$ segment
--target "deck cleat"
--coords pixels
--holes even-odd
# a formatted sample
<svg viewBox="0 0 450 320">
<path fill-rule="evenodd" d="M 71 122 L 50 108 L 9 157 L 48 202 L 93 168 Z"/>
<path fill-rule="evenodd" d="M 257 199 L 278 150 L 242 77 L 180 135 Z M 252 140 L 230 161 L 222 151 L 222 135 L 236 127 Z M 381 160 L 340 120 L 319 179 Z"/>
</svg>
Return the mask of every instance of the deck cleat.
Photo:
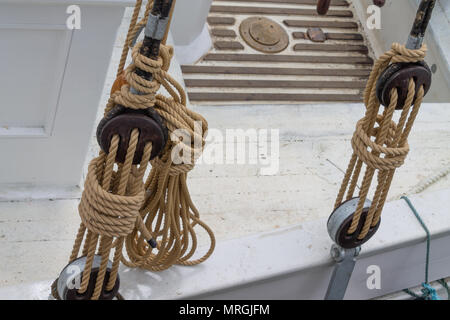
<svg viewBox="0 0 450 320">
<path fill-rule="evenodd" d="M 140 130 L 139 139 L 133 161 L 133 165 L 141 162 L 142 157 L 146 143 L 152 142 L 152 151 L 150 160 L 154 158 L 160 154 L 164 148 L 168 140 L 168 131 L 162 119 L 153 107 L 143 110 L 134 110 L 128 109 L 122 106 L 116 106 L 102 119 L 97 128 L 97 140 L 101 148 L 105 153 L 109 153 L 110 142 L 114 135 L 120 135 L 120 142 L 116 158 L 117 162 L 124 163 L 132 130 L 136 128 Z"/>
<path fill-rule="evenodd" d="M 410 79 L 413 78 L 415 82 L 415 91 L 417 92 L 421 86 L 423 86 L 425 95 L 429 91 L 432 80 L 432 73 L 426 62 L 420 62 L 416 63 L 396 63 L 389 66 L 381 75 L 378 80 L 376 90 L 378 99 L 381 104 L 386 107 L 390 104 L 391 89 L 396 88 L 398 93 L 398 100 L 396 109 L 399 110 L 410 106 L 405 106 L 405 102 L 407 98 L 409 83 Z"/>
<path fill-rule="evenodd" d="M 61 272 L 56 282 L 56 289 L 58 296 L 53 298 L 64 300 L 90 300 L 94 292 L 97 276 L 101 262 L 101 256 L 95 255 L 93 260 L 89 282 L 87 289 L 84 293 L 79 293 L 79 287 L 82 281 L 83 274 L 86 264 L 86 256 L 81 257 L 68 264 Z M 102 291 L 98 300 L 113 300 L 118 294 L 120 284 L 120 280 L 118 275 L 114 286 L 112 290 L 108 291 L 105 288 L 109 279 L 112 266 L 112 262 L 108 261 L 106 273 L 104 278 Z"/>
<path fill-rule="evenodd" d="M 364 239 L 357 239 L 362 229 L 368 212 L 371 205 L 371 200 L 366 199 L 359 224 L 355 232 L 348 234 L 348 231 L 352 222 L 353 216 L 356 210 L 359 200 L 358 196 L 344 202 L 332 212 L 328 220 L 327 225 L 328 232 L 331 238 L 336 244 L 345 249 L 351 249 L 359 247 L 366 242 L 375 234 L 379 227 L 381 221 L 378 222 L 376 226 L 372 227 Z"/>
</svg>

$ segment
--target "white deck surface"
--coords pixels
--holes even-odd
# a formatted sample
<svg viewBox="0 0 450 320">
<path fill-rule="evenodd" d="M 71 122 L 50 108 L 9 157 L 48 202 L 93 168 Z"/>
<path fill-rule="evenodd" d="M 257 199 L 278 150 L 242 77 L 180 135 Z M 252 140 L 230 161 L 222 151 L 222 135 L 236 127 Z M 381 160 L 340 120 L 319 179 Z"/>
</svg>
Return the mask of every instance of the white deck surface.
<svg viewBox="0 0 450 320">
<path fill-rule="evenodd" d="M 192 196 L 200 211 L 203 219 L 213 228 L 219 241 L 300 224 L 329 216 L 346 165 L 350 156 L 350 140 L 356 120 L 362 115 L 363 105 L 330 105 L 271 107 L 203 107 L 198 109 L 209 120 L 211 128 L 280 128 L 280 172 L 273 176 L 261 176 L 257 165 L 198 165 L 191 174 L 189 182 Z M 0 269 L 0 286 L 54 278 L 66 263 L 79 221 L 77 210 L 78 199 L 0 202 L 0 255 L 2 263 Z M 428 178 L 450 166 L 450 151 L 448 147 L 450 140 L 450 104 L 433 105 L 425 104 L 410 139 L 411 151 L 406 163 L 397 173 L 390 194 L 390 198 L 397 198 L 413 189 Z M 450 180 L 447 175 L 428 190 L 450 188 Z"/>
<path fill-rule="evenodd" d="M 214 255 L 203 264 L 195 267 L 185 267 L 175 266 L 166 271 L 155 273 L 137 269 L 131 270 L 122 266 L 120 271 L 121 283 L 121 292 L 126 299 L 181 299 L 185 298 L 232 299 L 320 299 L 324 297 L 333 266 L 329 253 L 331 242 L 326 233 L 326 218 L 320 218 L 271 232 L 259 234 L 237 239 L 219 242 Z M 348 288 L 346 298 L 351 299 L 368 299 L 395 292 L 405 288 L 412 287 L 423 281 L 425 266 L 425 233 L 404 201 L 400 200 L 386 205 L 383 223 L 374 238 L 364 246 L 358 260 Z M 410 197 L 431 232 L 430 269 L 430 281 L 448 276 L 450 261 L 448 246 L 450 239 L 450 218 L 446 206 L 450 193 L 450 189 Z M 52 278 L 46 280 L 29 282 L 13 286 L 0 287 L 0 299 L 47 299 Z M 367 277 L 367 267 L 377 265 L 381 271 L 381 287 L 377 290 L 369 290 L 366 285 Z M 47 265 L 38 265 L 30 272 L 55 266 L 56 259 L 47 261 Z M 44 247 L 40 244 L 33 261 L 40 261 Z"/>
</svg>

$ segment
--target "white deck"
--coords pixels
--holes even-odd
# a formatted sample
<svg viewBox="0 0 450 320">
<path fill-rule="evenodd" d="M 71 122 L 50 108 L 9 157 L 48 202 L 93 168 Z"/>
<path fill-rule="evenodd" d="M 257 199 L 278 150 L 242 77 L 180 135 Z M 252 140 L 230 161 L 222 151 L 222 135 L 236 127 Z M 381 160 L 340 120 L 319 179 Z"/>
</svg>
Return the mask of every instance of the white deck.
<svg viewBox="0 0 450 320">
<path fill-rule="evenodd" d="M 175 266 L 163 272 L 155 273 L 121 267 L 121 292 L 126 299 L 182 299 L 186 298 L 205 299 L 320 299 L 324 297 L 333 266 L 328 252 L 331 244 L 326 232 L 326 218 L 320 218 L 276 231 L 227 241 L 220 241 L 213 256 L 203 264 L 195 267 L 183 267 Z M 385 209 L 385 215 L 380 229 L 373 239 L 365 245 L 359 257 L 347 291 L 346 299 L 368 299 L 398 291 L 404 288 L 415 286 L 424 279 L 425 259 L 425 233 L 403 200 L 388 203 Z M 448 276 L 450 261 L 448 246 L 450 239 L 450 219 L 446 206 L 450 193 L 450 189 L 410 197 L 432 234 L 430 261 L 430 281 Z M 0 299 L 47 299 L 52 278 L 46 280 L 23 283 L 19 285 L 0 288 Z M 53 269 L 59 257 L 53 252 L 54 259 L 45 261 L 45 244 L 39 243 L 32 261 L 24 273 L 35 272 L 44 269 Z M 377 265 L 381 271 L 381 289 L 369 290 L 366 286 L 368 266 Z M 41 261 L 39 265 L 30 266 L 37 261 Z M 54 245 L 57 241 L 48 241 Z"/>
<path fill-rule="evenodd" d="M 202 218 L 213 228 L 219 241 L 238 238 L 256 233 L 275 230 L 325 218 L 329 215 L 346 166 L 350 156 L 350 140 L 355 123 L 363 113 L 363 105 L 330 105 L 231 107 L 203 107 L 198 109 L 209 121 L 211 128 L 280 128 L 280 172 L 273 176 L 261 176 L 257 165 L 198 165 L 191 174 L 189 182 L 193 198 L 201 213 Z M 0 286 L 4 286 L 55 278 L 60 270 L 66 263 L 79 221 L 77 210 L 78 199 L 40 200 L 20 202 L 0 202 L 0 255 L 2 262 L 0 273 Z M 397 172 L 390 194 L 390 198 L 397 198 L 413 189 L 440 171 L 450 167 L 450 151 L 447 146 L 450 140 L 450 104 L 425 104 L 410 139 L 411 152 L 405 165 Z M 450 188 L 450 180 L 448 175 L 426 191 Z M 317 248 L 325 255 L 326 248 Z M 323 228 L 323 238 L 327 237 Z"/>
</svg>

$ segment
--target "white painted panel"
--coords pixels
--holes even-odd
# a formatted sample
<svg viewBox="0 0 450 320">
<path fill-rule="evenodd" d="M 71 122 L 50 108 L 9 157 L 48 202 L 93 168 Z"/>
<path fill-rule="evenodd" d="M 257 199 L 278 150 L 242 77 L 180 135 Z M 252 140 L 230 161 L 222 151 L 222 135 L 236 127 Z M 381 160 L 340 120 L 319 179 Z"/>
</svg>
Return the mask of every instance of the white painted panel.
<svg viewBox="0 0 450 320">
<path fill-rule="evenodd" d="M 55 115 L 62 77 L 69 48 L 71 31 L 61 26 L 14 24 L 0 25 L 0 39 L 2 39 L 2 49 L 0 53 L 0 66 L 3 74 L 9 76 L 0 78 L 0 94 L 3 98 L 3 103 L 0 109 L 0 126 L 4 129 L 0 131 L 0 138 L 18 134 L 18 132 L 27 132 L 27 128 L 41 129 L 50 135 L 53 120 Z M 33 135 L 34 131 L 29 129 L 29 134 Z"/>
<path fill-rule="evenodd" d="M 81 30 L 69 30 L 66 26 L 68 2 L 56 2 L 22 1 L 18 3 L 0 1 L 0 70 L 8 76 L 0 78 L 0 94 L 2 98 L 0 109 L 0 194 L 5 194 L 12 190 L 29 190 L 23 197 L 28 197 L 41 190 L 61 190 L 61 195 L 79 185 L 89 140 L 94 128 L 97 110 L 118 29 L 122 20 L 127 1 L 117 1 L 116 5 L 111 5 L 113 1 L 87 1 L 80 2 L 81 14 Z"/>
</svg>

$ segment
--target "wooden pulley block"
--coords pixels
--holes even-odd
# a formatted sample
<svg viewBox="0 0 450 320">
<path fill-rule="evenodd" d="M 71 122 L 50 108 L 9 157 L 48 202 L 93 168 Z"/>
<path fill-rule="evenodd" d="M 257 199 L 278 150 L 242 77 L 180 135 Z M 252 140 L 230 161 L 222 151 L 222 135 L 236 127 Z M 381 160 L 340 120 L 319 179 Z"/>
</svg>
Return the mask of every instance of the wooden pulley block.
<svg viewBox="0 0 450 320">
<path fill-rule="evenodd" d="M 86 264 L 86 256 L 81 257 L 73 261 L 66 266 L 60 274 L 56 283 L 56 287 L 58 294 L 60 300 L 89 300 L 92 298 L 95 288 L 96 281 L 101 261 L 101 256 L 95 255 L 93 260 L 89 282 L 87 289 L 84 293 L 80 294 L 78 291 L 81 283 L 83 274 Z M 108 261 L 105 277 L 103 283 L 102 291 L 98 300 L 112 300 L 117 296 L 120 285 L 119 275 L 117 275 L 116 281 L 114 287 L 109 291 L 105 290 L 109 280 L 112 265 L 112 261 Z"/>
<path fill-rule="evenodd" d="M 139 129 L 139 138 L 136 149 L 135 156 L 133 160 L 133 164 L 140 164 L 146 144 L 152 142 L 151 160 L 160 154 L 164 148 L 168 140 L 168 131 L 162 119 L 157 112 L 152 107 L 144 110 L 133 110 L 120 106 L 116 106 L 101 120 L 97 128 L 97 140 L 100 147 L 105 153 L 109 152 L 111 140 L 115 135 L 119 135 L 120 139 L 119 145 L 116 157 L 116 161 L 120 163 L 124 163 L 127 152 L 131 136 L 133 129 Z"/>
<path fill-rule="evenodd" d="M 385 4 L 385 0 L 375 0 L 373 1 L 374 5 L 375 5 L 379 7 L 383 7 Z"/>
<path fill-rule="evenodd" d="M 373 227 L 371 227 L 367 235 L 362 239 L 357 239 L 363 227 L 371 204 L 370 200 L 365 201 L 363 210 L 356 230 L 352 234 L 348 234 L 348 231 L 352 223 L 353 217 L 356 210 L 360 198 L 356 197 L 344 202 L 333 211 L 328 220 L 327 225 L 328 232 L 332 240 L 341 247 L 347 249 L 357 248 L 369 240 L 376 232 L 380 226 L 381 220 Z"/>
<path fill-rule="evenodd" d="M 317 13 L 320 15 L 326 15 L 329 9 L 331 2 L 331 0 L 318 0 L 317 7 Z"/>
<path fill-rule="evenodd" d="M 118 75 L 113 84 L 111 89 L 110 94 L 112 94 L 117 91 L 120 91 L 122 86 L 126 84 L 127 84 L 127 82 L 123 73 L 122 73 Z"/>
<path fill-rule="evenodd" d="M 417 63 L 396 63 L 391 65 L 383 72 L 378 80 L 376 89 L 379 102 L 386 107 L 389 105 L 390 101 L 391 90 L 396 87 L 398 94 L 398 100 L 396 108 L 398 110 L 403 109 L 407 97 L 410 78 L 413 78 L 415 82 L 416 95 L 420 87 L 423 86 L 425 95 L 429 91 L 432 81 L 432 73 L 426 62 L 419 62 Z"/>
</svg>

